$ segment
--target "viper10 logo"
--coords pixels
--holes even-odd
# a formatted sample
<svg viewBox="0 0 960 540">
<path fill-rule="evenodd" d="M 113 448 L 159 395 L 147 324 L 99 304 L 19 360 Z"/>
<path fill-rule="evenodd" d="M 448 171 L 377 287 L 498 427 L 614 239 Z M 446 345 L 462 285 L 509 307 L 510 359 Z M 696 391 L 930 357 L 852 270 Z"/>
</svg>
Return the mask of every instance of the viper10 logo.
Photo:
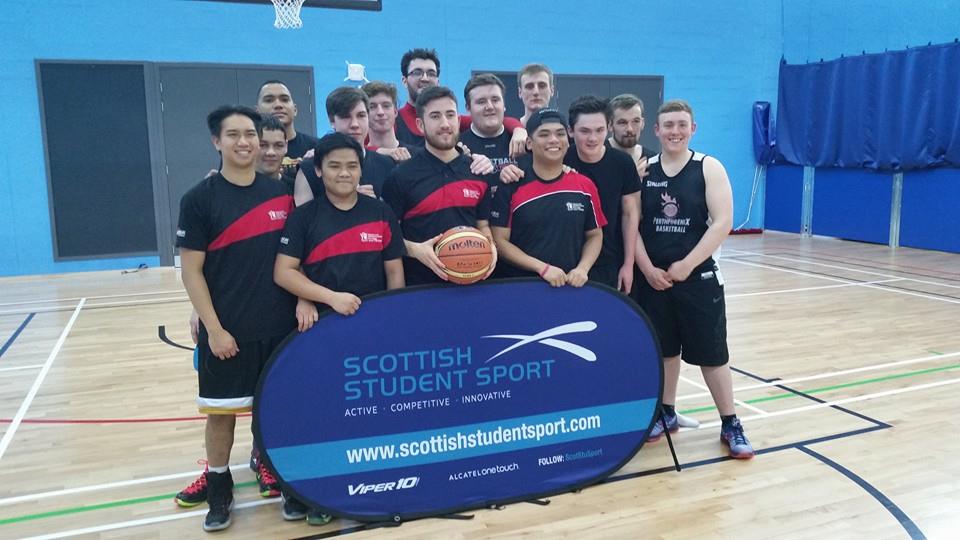
<svg viewBox="0 0 960 540">
<path fill-rule="evenodd" d="M 363 483 L 355 485 L 352 484 L 348 485 L 348 492 L 349 496 L 362 495 L 372 492 L 383 492 L 406 489 L 410 489 L 418 485 L 420 477 L 411 477 L 401 478 L 396 481 L 374 484 L 369 484 Z"/>
</svg>

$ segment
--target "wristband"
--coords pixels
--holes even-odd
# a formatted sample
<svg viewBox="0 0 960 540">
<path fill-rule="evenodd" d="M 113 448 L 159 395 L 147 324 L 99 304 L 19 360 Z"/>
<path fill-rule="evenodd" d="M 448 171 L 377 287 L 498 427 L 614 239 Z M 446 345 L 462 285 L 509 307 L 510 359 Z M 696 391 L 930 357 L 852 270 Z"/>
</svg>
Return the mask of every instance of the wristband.
<svg viewBox="0 0 960 540">
<path fill-rule="evenodd" d="M 547 264 L 539 274 L 539 277 L 543 278 L 544 276 L 551 267 L 551 265 Z"/>
</svg>

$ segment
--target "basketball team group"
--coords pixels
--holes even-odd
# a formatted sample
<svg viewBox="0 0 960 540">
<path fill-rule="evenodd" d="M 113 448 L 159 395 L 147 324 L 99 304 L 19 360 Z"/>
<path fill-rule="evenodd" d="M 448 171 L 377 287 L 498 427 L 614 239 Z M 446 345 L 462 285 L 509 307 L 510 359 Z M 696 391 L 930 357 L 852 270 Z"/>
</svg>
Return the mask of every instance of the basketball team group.
<svg viewBox="0 0 960 540">
<path fill-rule="evenodd" d="M 488 240 L 493 256 L 480 278 L 533 277 L 556 287 L 581 287 L 590 279 L 630 295 L 647 313 L 659 338 L 664 364 L 663 413 L 647 435 L 649 442 L 698 422 L 675 411 L 681 360 L 700 367 L 721 419 L 720 442 L 733 458 L 749 459 L 755 454 L 735 413 L 727 343 L 723 277 L 714 259 L 733 222 L 732 192 L 727 173 L 719 160 L 689 148 L 696 126 L 693 109 L 683 100 L 665 101 L 651 120 L 662 150 L 658 154 L 638 144 L 647 119 L 642 101 L 633 95 L 579 97 L 563 112 L 548 107 L 555 90 L 553 72 L 543 64 L 527 64 L 518 73 L 518 89 L 508 88 L 493 73 L 472 76 L 460 96 L 440 83 L 441 63 L 435 49 L 408 50 L 399 62 L 405 96 L 390 82 L 334 89 L 325 100 L 332 132 L 318 139 L 296 130 L 297 105 L 284 81 L 266 81 L 259 89 L 256 109 L 235 105 L 219 107 L 206 117 L 222 165 L 182 196 L 176 239 L 184 284 L 194 309 L 190 330 L 197 345 L 200 411 L 207 415 L 205 437 L 207 469 L 175 498 L 185 508 L 208 502 L 204 531 L 228 528 L 234 503 L 230 461 L 237 413 L 251 411 L 258 378 L 272 352 L 293 329 L 309 330 L 326 309 L 348 317 L 362 309 L 363 295 L 406 286 L 449 282 L 458 273 L 445 265 L 436 248 L 443 234 L 458 227 L 472 227 Z M 253 450 L 250 461 L 263 497 L 282 497 L 282 518 L 323 525 L 333 518 L 281 490 L 274 474 Z M 525 109 L 521 119 L 505 117 L 504 95 L 517 91 Z M 460 97 L 468 115 L 460 114 Z"/>
</svg>

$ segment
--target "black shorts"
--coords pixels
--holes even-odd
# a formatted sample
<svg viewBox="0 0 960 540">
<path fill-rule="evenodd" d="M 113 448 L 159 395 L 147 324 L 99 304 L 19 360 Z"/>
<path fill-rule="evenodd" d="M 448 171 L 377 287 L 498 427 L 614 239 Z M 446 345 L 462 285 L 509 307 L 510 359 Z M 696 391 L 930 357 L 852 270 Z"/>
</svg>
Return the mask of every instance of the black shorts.
<svg viewBox="0 0 960 540">
<path fill-rule="evenodd" d="M 238 342 L 239 352 L 233 357 L 226 360 L 219 360 L 210 350 L 208 337 L 202 326 L 198 342 L 198 361 L 199 393 L 197 401 L 200 412 L 204 414 L 233 414 L 252 411 L 253 398 L 260 374 L 275 348 L 285 339 L 285 335 L 258 340 Z"/>
<path fill-rule="evenodd" d="M 634 292 L 634 298 L 648 315 L 657 333 L 664 357 L 681 356 L 686 363 L 702 366 L 721 366 L 729 361 L 727 339 L 724 288 L 717 276 L 717 272 L 708 272 L 709 277 L 701 278 L 701 274 L 695 272 L 687 281 L 675 284 L 665 291 L 655 291 L 646 281 L 641 273 Z"/>
<path fill-rule="evenodd" d="M 588 274 L 589 279 L 609 286 L 612 288 L 617 289 L 620 266 L 609 265 L 601 266 L 594 265 L 591 269 Z"/>
</svg>

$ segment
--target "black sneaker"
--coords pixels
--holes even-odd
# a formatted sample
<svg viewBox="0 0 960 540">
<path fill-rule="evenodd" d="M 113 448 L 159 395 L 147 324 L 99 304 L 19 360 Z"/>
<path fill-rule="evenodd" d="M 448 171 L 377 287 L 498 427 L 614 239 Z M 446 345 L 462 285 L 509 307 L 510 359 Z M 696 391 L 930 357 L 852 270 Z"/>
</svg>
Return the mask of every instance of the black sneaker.
<svg viewBox="0 0 960 540">
<path fill-rule="evenodd" d="M 176 504 L 185 508 L 194 507 L 207 500 L 207 476 L 208 472 L 206 460 L 201 460 L 197 463 L 204 464 L 204 471 L 195 481 L 179 492 L 175 497 Z"/>
<path fill-rule="evenodd" d="M 205 518 L 203 529 L 208 532 L 223 530 L 231 525 L 231 512 L 234 506 L 233 489 L 233 479 L 229 471 L 222 473 L 218 473 L 211 471 L 207 471 L 208 495 L 209 510 Z"/>
<path fill-rule="evenodd" d="M 306 518 L 308 510 L 307 506 L 292 496 L 282 493 L 282 516 L 285 521 L 293 521 L 302 520 Z"/>
<path fill-rule="evenodd" d="M 329 514 L 324 513 L 320 510 L 316 509 L 310 509 L 307 514 L 307 522 L 309 525 L 318 526 L 325 525 L 329 523 L 333 520 L 333 516 Z"/>
</svg>

